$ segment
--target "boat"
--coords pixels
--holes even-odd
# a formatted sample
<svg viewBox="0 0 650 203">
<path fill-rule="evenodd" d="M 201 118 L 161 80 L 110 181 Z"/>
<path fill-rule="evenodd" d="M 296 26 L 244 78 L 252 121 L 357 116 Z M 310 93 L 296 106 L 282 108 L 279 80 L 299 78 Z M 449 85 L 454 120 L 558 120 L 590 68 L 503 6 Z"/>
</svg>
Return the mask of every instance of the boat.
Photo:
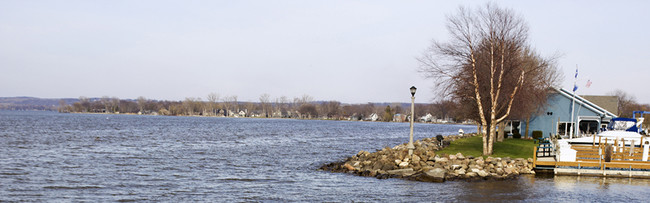
<svg viewBox="0 0 650 203">
<path fill-rule="evenodd" d="M 588 136 L 571 139 L 558 139 L 553 142 L 553 146 L 555 153 L 555 159 L 561 161 L 576 161 L 576 147 L 583 146 L 601 146 L 612 145 L 613 151 L 622 151 L 623 148 L 648 148 L 643 145 L 650 145 L 650 137 L 646 137 L 645 133 L 641 127 L 644 119 L 642 116 L 638 118 L 613 118 L 605 129 L 601 129 L 601 132 L 592 136 Z M 647 150 L 644 154 L 648 154 Z M 647 161 L 646 157 L 643 161 Z"/>
</svg>

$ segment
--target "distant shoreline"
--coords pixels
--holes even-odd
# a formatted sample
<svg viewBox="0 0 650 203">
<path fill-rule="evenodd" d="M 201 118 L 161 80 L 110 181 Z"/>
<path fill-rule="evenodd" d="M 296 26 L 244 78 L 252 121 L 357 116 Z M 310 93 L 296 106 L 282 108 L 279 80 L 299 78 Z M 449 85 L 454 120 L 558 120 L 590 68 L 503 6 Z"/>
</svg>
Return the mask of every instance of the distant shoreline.
<svg viewBox="0 0 650 203">
<path fill-rule="evenodd" d="M 238 118 L 261 119 L 282 119 L 305 120 L 311 120 L 334 121 L 368 122 L 387 123 L 408 123 L 407 121 L 403 122 L 385 121 L 379 121 L 381 120 L 376 121 L 356 120 L 334 119 L 310 118 L 292 118 L 270 117 L 237 117 L 215 116 L 191 115 L 170 115 L 148 114 L 126 113 L 106 113 L 84 112 L 58 112 L 55 110 L 18 110 L 0 109 L 0 111 L 47 111 L 62 114 L 80 114 L 103 115 L 118 115 L 141 116 L 152 116 L 175 117 L 194 117 L 217 118 Z M 420 124 L 438 124 L 461 125 L 477 125 L 470 123 L 449 123 L 427 122 L 414 122 Z"/>
</svg>

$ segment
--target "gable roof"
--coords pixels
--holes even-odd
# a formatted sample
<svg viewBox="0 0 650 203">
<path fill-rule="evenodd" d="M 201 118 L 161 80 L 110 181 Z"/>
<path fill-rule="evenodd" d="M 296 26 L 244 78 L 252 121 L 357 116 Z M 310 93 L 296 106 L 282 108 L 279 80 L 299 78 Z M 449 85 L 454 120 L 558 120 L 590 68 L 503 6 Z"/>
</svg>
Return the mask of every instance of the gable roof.
<svg viewBox="0 0 650 203">
<path fill-rule="evenodd" d="M 619 101 L 617 96 L 610 96 L 590 95 L 584 95 L 580 96 L 591 102 L 609 111 L 610 112 L 617 113 L 618 111 L 618 103 Z"/>
<path fill-rule="evenodd" d="M 571 100 L 575 97 L 575 102 L 578 104 L 582 105 L 582 106 L 591 110 L 598 114 L 602 117 L 604 116 L 613 118 L 617 116 L 609 111 L 597 105 L 578 95 L 575 95 L 571 92 L 565 89 L 563 89 L 553 88 L 553 90 L 557 91 L 559 94 Z"/>
</svg>

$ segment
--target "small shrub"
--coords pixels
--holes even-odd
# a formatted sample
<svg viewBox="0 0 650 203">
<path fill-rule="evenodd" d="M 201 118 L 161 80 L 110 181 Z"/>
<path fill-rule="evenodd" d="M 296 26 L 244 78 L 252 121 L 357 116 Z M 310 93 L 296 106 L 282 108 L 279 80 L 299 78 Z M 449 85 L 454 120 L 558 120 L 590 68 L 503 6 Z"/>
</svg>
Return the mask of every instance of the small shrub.
<svg viewBox="0 0 650 203">
<path fill-rule="evenodd" d="M 543 137 L 543 132 L 541 131 L 532 131 L 532 138 L 535 139 L 539 139 Z"/>
<path fill-rule="evenodd" d="M 521 134 L 518 132 L 517 131 L 513 132 L 513 135 L 512 135 L 514 139 L 521 139 Z"/>
</svg>

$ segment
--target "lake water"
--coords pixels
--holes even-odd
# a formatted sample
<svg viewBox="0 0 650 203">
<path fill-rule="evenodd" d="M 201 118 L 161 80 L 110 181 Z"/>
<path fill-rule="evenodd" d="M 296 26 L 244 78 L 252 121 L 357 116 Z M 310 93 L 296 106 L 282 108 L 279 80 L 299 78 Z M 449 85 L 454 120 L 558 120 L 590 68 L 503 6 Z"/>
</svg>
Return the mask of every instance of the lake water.
<svg viewBox="0 0 650 203">
<path fill-rule="evenodd" d="M 426 183 L 397 179 L 378 179 L 316 170 L 323 164 L 344 159 L 362 150 L 371 151 L 387 146 L 391 147 L 408 141 L 408 123 L 397 123 L 264 119 L 78 114 L 62 114 L 51 112 L 0 111 L 0 201 L 90 201 L 94 202 L 115 201 L 264 201 L 335 201 L 436 202 L 499 201 L 562 202 L 602 201 L 633 202 L 647 201 L 650 180 L 562 176 L 523 176 L 518 179 L 502 181 Z M 461 128 L 468 132 L 475 132 L 475 126 L 424 124 L 415 124 L 415 139 L 456 133 Z"/>
</svg>

